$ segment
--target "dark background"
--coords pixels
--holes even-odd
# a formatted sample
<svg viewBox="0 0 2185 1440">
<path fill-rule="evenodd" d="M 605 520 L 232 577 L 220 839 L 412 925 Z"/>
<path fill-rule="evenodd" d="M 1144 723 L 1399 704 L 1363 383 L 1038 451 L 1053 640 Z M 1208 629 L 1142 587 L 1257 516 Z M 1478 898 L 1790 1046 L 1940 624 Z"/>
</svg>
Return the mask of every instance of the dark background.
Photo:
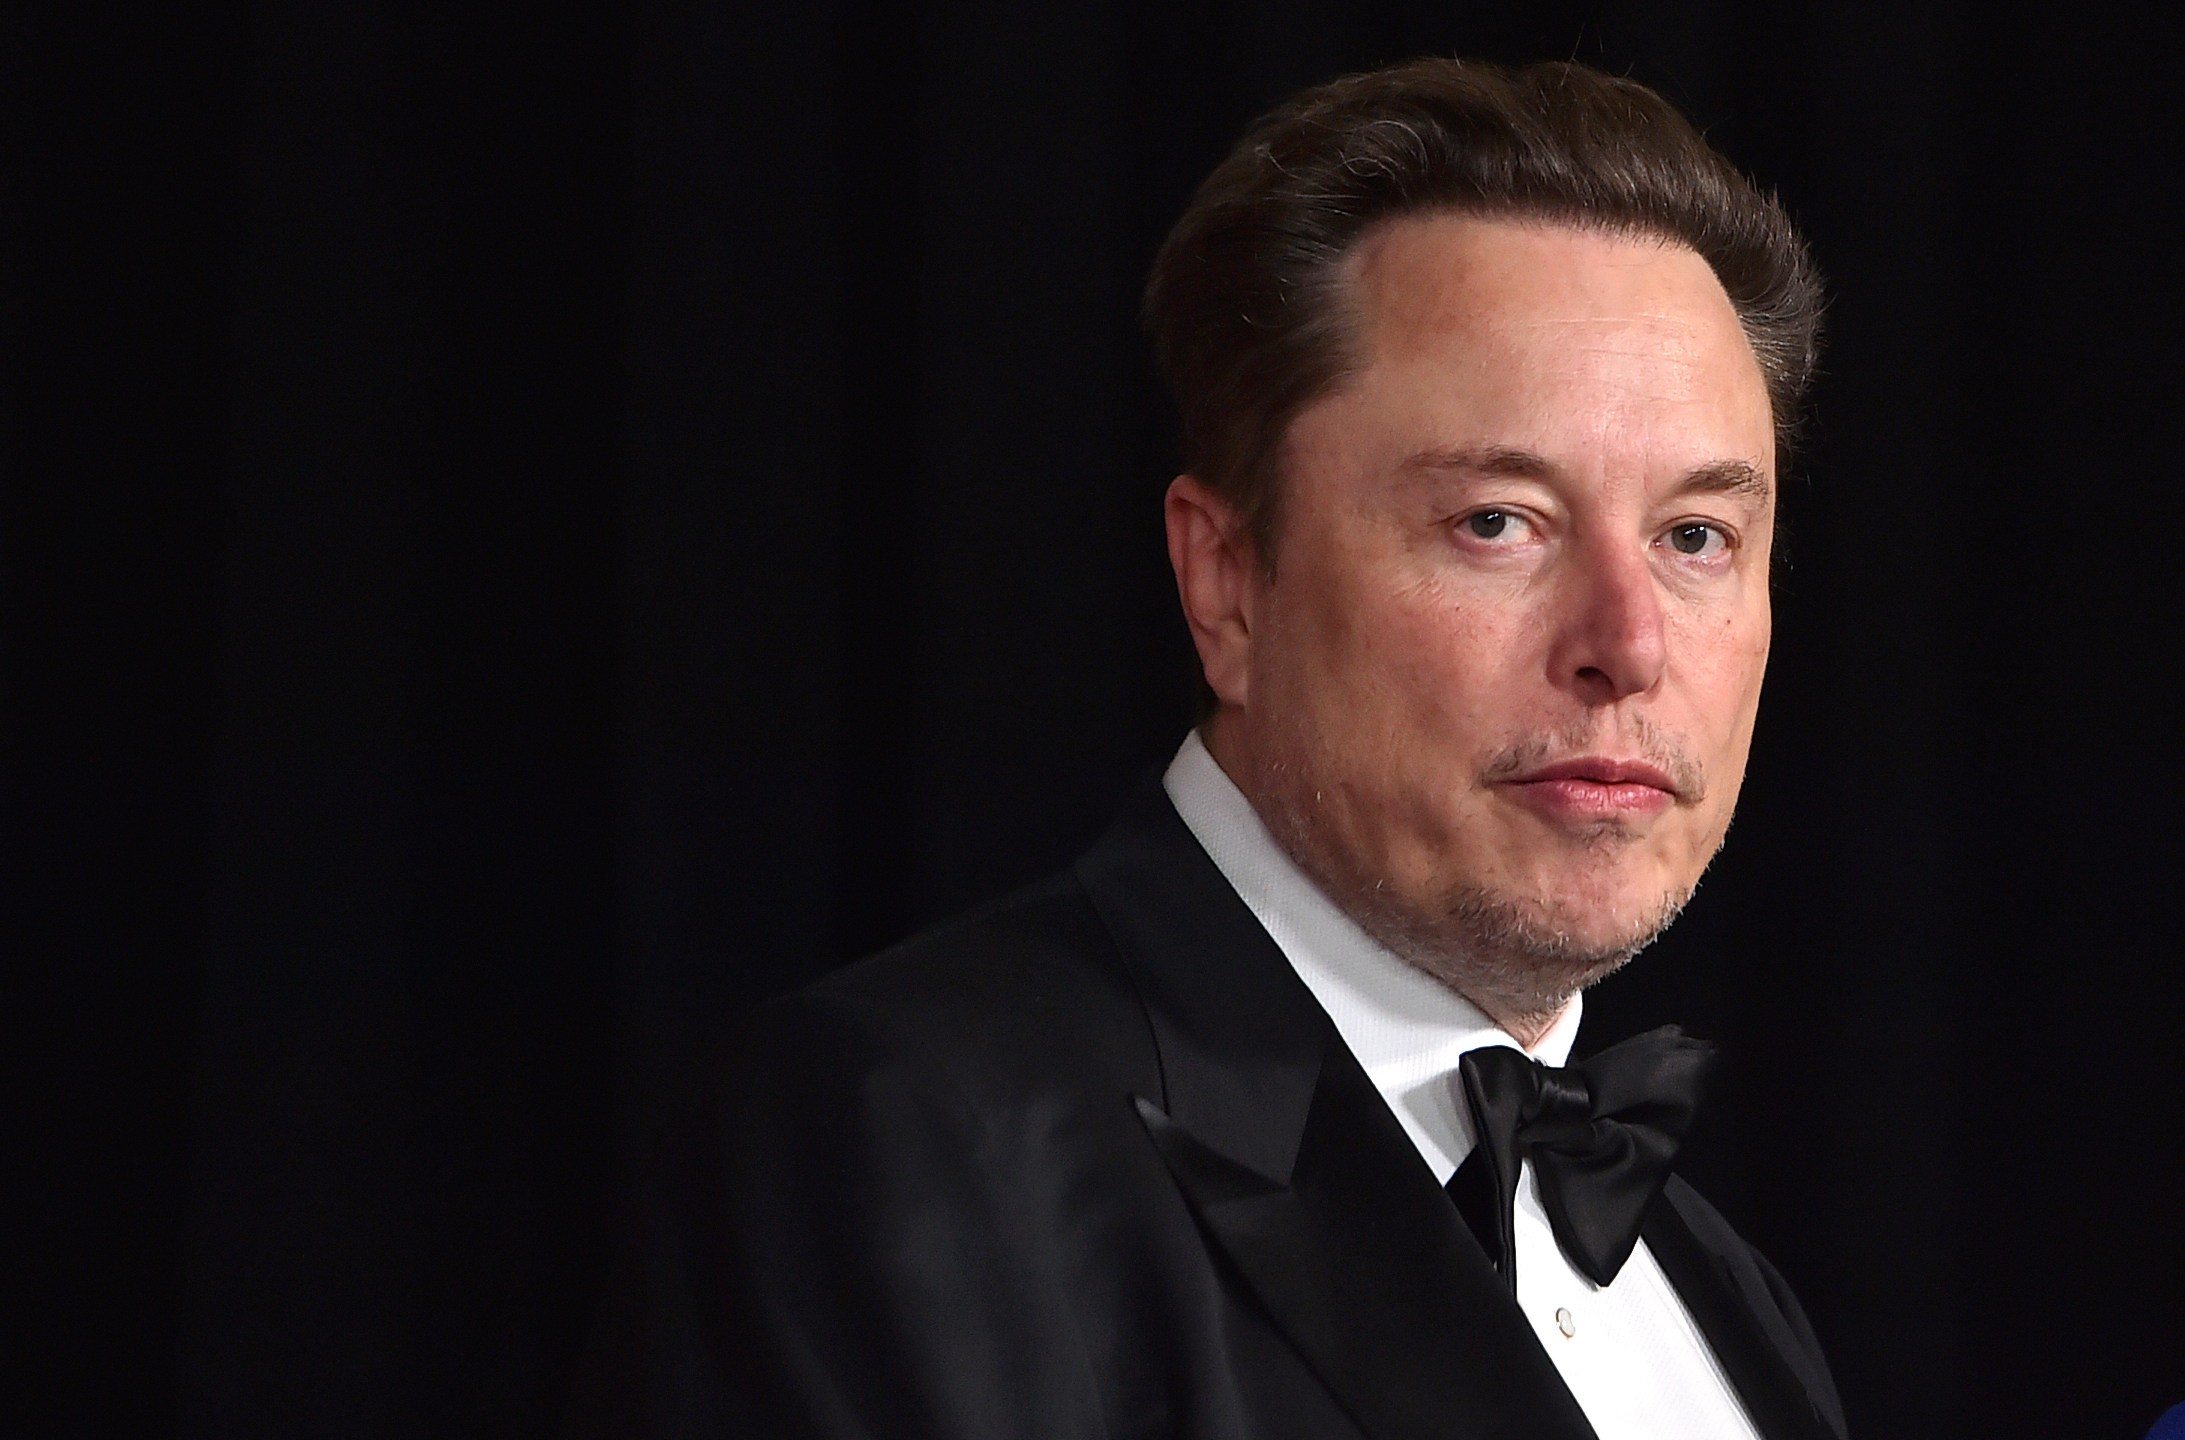
<svg viewBox="0 0 2185 1440">
<path fill-rule="evenodd" d="M 2184 1389 L 2176 625 L 2177 62 L 2130 13 L 2064 6 L 2036 23 L 1968 4 L 1781 13 L 1732 2 L 1616 6 L 1086 0 L 870 7 L 797 5 L 9 5 L 0 11 L 0 631 L 9 1185 L 32 1211 L 6 1233 L 18 1434 L 225 1436 L 515 1434 L 546 1429 L 566 1387 L 652 1097 L 708 1018 L 1065 860 L 1182 732 L 1192 695 L 1157 526 L 1171 443 L 1132 307 L 1157 238 L 1246 117 L 1304 82 L 1426 51 L 1588 59 L 1663 87 L 1802 218 L 1833 284 L 1832 346 L 1799 479 L 1762 735 L 1733 841 L 1680 930 L 1588 1005 L 1595 1043 L 1671 1018 L 1722 1042 L 1730 1062 L 1690 1168 L 1802 1290 L 1863 1437 L 2137 1436 Z"/>
</svg>

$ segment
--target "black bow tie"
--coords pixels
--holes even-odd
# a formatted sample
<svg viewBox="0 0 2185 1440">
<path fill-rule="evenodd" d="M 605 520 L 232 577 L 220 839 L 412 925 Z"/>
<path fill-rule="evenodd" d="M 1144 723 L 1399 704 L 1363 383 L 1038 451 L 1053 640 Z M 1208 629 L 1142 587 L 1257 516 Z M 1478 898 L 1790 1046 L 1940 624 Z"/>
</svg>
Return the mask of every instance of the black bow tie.
<svg viewBox="0 0 2185 1440">
<path fill-rule="evenodd" d="M 1515 1293 L 1512 1217 L 1521 1160 L 1532 1163 L 1557 1243 L 1575 1266 L 1598 1284 L 1608 1285 L 1634 1249 L 1645 1212 L 1666 1182 L 1672 1158 L 1694 1115 L 1715 1054 L 1712 1046 L 1666 1026 L 1622 1042 L 1572 1067 L 1548 1067 L 1513 1049 L 1495 1045 L 1464 1054 L 1458 1069 L 1479 1141 L 1448 1184 L 1450 1194 Z"/>
</svg>

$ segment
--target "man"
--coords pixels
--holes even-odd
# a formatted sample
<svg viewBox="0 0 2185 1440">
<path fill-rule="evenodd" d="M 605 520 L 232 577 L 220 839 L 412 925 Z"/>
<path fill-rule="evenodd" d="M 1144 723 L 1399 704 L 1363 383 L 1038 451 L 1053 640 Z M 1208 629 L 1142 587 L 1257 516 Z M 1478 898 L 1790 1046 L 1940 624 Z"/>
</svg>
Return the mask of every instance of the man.
<svg viewBox="0 0 2185 1440">
<path fill-rule="evenodd" d="M 1843 1419 L 1814 1338 L 1780 1278 L 1664 1166 L 1695 1100 L 1703 1047 L 1662 1033 L 1567 1071 L 1584 989 L 1669 924 L 1723 838 L 1743 773 L 1766 659 L 1777 456 L 1812 364 L 1819 287 L 1787 221 L 1650 91 L 1567 64 L 1520 71 L 1426 60 L 1311 90 L 1261 120 L 1203 186 L 1157 259 L 1145 311 L 1181 409 L 1188 467 L 1166 496 L 1168 551 L 1215 706 L 1163 777 L 1071 871 L 761 1010 L 682 1126 L 659 1217 L 657 1270 L 685 1284 L 703 1336 L 692 1373 L 718 1377 L 729 1423 L 755 1435 L 979 1437 L 1840 1436 Z"/>
</svg>

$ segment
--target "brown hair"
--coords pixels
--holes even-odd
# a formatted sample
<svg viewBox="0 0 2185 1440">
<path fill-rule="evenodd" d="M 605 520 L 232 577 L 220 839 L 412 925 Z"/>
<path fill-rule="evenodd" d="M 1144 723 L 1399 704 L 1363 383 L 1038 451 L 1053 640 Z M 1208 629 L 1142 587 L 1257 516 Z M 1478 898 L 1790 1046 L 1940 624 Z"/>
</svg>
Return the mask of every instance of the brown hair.
<svg viewBox="0 0 2185 1440">
<path fill-rule="evenodd" d="M 1155 258 L 1142 312 L 1181 415 L 1185 467 L 1236 505 L 1263 559 L 1271 566 L 1277 526 L 1280 448 L 1291 419 L 1353 367 L 1341 281 L 1343 259 L 1375 223 L 1425 211 L 1543 219 L 1587 228 L 1655 235 L 1687 245 L 1710 263 L 1734 307 L 1765 376 L 1780 447 L 1787 449 L 1816 360 L 1822 289 L 1806 248 L 1777 200 L 1757 190 L 1664 99 L 1638 83 L 1563 61 L 1518 68 L 1432 57 L 1322 84 L 1263 115 L 1201 186 Z"/>
</svg>

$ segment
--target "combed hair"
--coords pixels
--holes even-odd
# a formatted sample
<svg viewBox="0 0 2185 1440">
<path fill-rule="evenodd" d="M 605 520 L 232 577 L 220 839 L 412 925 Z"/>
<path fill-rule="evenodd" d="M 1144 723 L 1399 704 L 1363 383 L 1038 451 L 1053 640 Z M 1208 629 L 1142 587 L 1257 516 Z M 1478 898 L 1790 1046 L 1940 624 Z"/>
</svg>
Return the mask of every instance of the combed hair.
<svg viewBox="0 0 2185 1440">
<path fill-rule="evenodd" d="M 1279 506 L 1281 445 L 1291 419 L 1356 366 L 1342 281 L 1344 260 L 1371 227 L 1402 216 L 1439 212 L 1555 223 L 1681 242 L 1706 260 L 1725 289 L 1765 375 L 1779 447 L 1787 452 L 1816 362 L 1823 291 L 1806 247 L 1779 203 L 1749 182 L 1664 99 L 1640 84 L 1565 61 L 1520 68 L 1430 57 L 1324 84 L 1299 94 L 1259 119 L 1200 187 L 1157 254 L 1144 298 L 1143 317 L 1180 413 L 1185 467 L 1236 506 L 1263 557 L 1271 558 Z"/>
</svg>

